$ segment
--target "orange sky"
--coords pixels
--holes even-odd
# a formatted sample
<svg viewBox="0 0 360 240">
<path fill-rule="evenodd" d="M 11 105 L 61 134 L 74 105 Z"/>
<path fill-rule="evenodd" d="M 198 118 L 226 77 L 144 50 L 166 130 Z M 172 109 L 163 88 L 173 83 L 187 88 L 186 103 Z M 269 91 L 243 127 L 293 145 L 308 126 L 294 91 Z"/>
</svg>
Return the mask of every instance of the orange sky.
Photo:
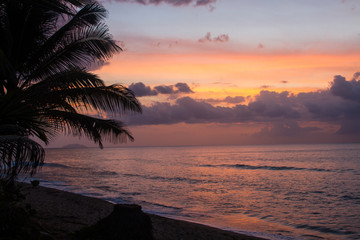
<svg viewBox="0 0 360 240">
<path fill-rule="evenodd" d="M 200 96 L 215 97 L 227 95 L 241 95 L 245 96 L 257 93 L 263 88 L 280 91 L 287 90 L 293 92 L 308 91 L 327 88 L 333 77 L 338 74 L 351 77 L 360 65 L 360 53 L 354 53 L 333 55 L 317 54 L 284 54 L 280 55 L 274 54 L 263 55 L 255 54 L 234 54 L 230 53 L 194 54 L 140 54 L 128 52 L 124 52 L 112 59 L 109 65 L 104 66 L 96 72 L 108 83 L 120 82 L 126 85 L 137 82 L 144 82 L 149 85 L 172 84 L 179 82 L 185 82 L 192 86 Z"/>
</svg>

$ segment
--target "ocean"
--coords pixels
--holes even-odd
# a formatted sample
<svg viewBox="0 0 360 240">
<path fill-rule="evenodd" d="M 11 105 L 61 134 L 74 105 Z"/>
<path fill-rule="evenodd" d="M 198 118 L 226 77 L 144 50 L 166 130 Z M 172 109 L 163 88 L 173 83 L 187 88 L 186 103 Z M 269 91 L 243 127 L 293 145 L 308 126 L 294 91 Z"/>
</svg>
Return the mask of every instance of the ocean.
<svg viewBox="0 0 360 240">
<path fill-rule="evenodd" d="M 24 181 L 40 180 L 40 185 L 64 190 L 107 200 L 116 203 L 133 203 L 140 204 L 144 211 L 172 218 L 195 222 L 237 232 L 273 239 L 360 239 L 360 144 L 325 144 L 323 145 L 275 145 L 253 146 L 207 146 L 185 147 L 128 147 L 99 149 L 95 148 L 73 149 L 46 149 L 46 162 L 38 174 Z"/>
</svg>

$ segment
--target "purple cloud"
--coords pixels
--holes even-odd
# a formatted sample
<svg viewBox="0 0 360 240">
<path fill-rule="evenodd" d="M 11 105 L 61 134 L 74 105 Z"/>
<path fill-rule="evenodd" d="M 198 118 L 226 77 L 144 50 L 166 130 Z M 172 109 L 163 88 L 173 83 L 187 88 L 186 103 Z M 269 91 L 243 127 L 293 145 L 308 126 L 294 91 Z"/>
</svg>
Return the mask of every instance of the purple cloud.
<svg viewBox="0 0 360 240">
<path fill-rule="evenodd" d="M 177 88 L 177 91 L 183 93 L 193 93 L 193 92 L 190 88 L 186 83 L 177 83 L 176 85 L 175 83 L 175 88 Z"/>
<path fill-rule="evenodd" d="M 176 99 L 174 103 L 164 102 L 156 102 L 149 106 L 143 106 L 143 115 L 133 115 L 125 116 L 125 121 L 130 125 L 152 125 L 185 123 L 189 124 L 196 123 L 247 123 L 267 125 L 253 136 L 263 139 L 271 139 L 271 137 L 280 137 L 277 139 L 288 139 L 285 141 L 295 141 L 299 140 L 309 141 L 308 137 L 312 135 L 314 142 L 316 139 L 325 139 L 329 131 L 326 126 L 332 126 L 333 136 L 337 138 L 349 137 L 352 138 L 360 133 L 360 93 L 359 89 L 360 83 L 360 73 L 356 73 L 352 79 L 348 80 L 341 76 L 335 76 L 330 88 L 325 90 L 310 92 L 304 92 L 297 94 L 292 94 L 288 92 L 276 92 L 264 90 L 257 95 L 246 105 L 244 103 L 246 99 L 242 96 L 228 97 L 221 99 L 196 99 L 189 97 L 183 97 Z M 186 85 L 181 84 L 170 87 L 174 92 L 182 90 L 186 92 Z M 159 88 L 147 88 L 148 92 L 154 91 L 159 95 Z M 237 105 L 225 106 L 218 106 L 219 103 L 231 103 Z M 314 124 L 320 124 L 315 127 Z M 300 138 L 293 138 L 296 136 Z"/>
<path fill-rule="evenodd" d="M 360 103 L 360 80 L 358 80 L 360 76 L 360 72 L 356 72 L 358 73 L 355 73 L 353 79 L 349 81 L 348 81 L 343 77 L 339 75 L 335 76 L 330 89 L 331 93 L 344 99 L 355 101 Z"/>
<path fill-rule="evenodd" d="M 198 42 L 202 43 L 209 42 L 221 42 L 219 43 L 227 42 L 231 39 L 230 38 L 227 34 L 222 34 L 212 38 L 211 33 L 209 32 L 207 32 L 205 36 L 199 39 Z"/>
<path fill-rule="evenodd" d="M 125 2 L 136 3 L 144 5 L 149 5 L 151 4 L 158 5 L 162 3 L 168 4 L 174 6 L 186 6 L 191 4 L 194 6 L 212 6 L 211 4 L 217 3 L 216 2 L 216 0 L 116 0 L 114 1 L 121 2 Z"/>
<path fill-rule="evenodd" d="M 210 103 L 211 104 L 226 103 L 233 104 L 237 104 L 241 103 L 245 101 L 245 97 L 241 96 L 234 96 L 236 97 L 227 96 L 226 98 L 220 99 L 209 98 L 207 99 L 201 99 L 198 101 Z"/>
<path fill-rule="evenodd" d="M 196 2 L 196 6 L 200 6 L 209 5 L 217 2 L 215 1 L 217 0 L 197 0 Z"/>
<path fill-rule="evenodd" d="M 154 90 L 161 94 L 169 94 L 174 93 L 174 91 L 173 86 L 159 85 L 161 86 L 156 86 L 155 85 Z"/>
<path fill-rule="evenodd" d="M 249 122 L 253 121 L 260 122 L 272 121 L 282 119 L 295 119 L 300 118 L 300 114 L 292 104 L 290 99 L 287 93 L 277 94 L 279 93 L 263 91 L 256 99 L 256 100 L 248 105 L 249 106 L 239 104 L 233 107 L 226 107 L 214 106 L 209 103 L 189 97 L 178 98 L 173 106 L 170 103 L 158 102 L 150 106 L 144 106 L 142 116 L 134 116 L 129 119 L 129 125 L 171 124 L 183 122 L 188 123 L 228 123 Z M 233 100 L 237 98 L 229 98 L 226 100 Z M 271 99 L 271 97 L 275 97 L 275 99 Z"/>
<path fill-rule="evenodd" d="M 229 103 L 238 104 L 236 103 L 241 103 L 245 101 L 245 98 L 242 96 L 237 96 L 233 97 L 227 96 L 224 100 L 224 102 Z"/>
<path fill-rule="evenodd" d="M 228 42 L 230 38 L 229 37 L 227 34 L 222 34 L 216 37 L 214 37 L 212 41 L 219 42 Z"/>
<path fill-rule="evenodd" d="M 227 97 L 223 99 L 194 99 L 190 97 L 183 97 L 176 100 L 174 104 L 158 102 L 150 106 L 144 106 L 142 116 L 130 116 L 126 121 L 131 125 L 171 124 L 184 122 L 185 123 L 245 123 L 249 122 L 266 123 L 272 125 L 271 132 L 268 128 L 268 134 L 275 134 L 275 132 L 288 131 L 288 133 L 299 131 L 315 131 L 319 129 L 315 128 L 302 128 L 297 125 L 300 122 L 320 122 L 339 125 L 338 134 L 347 134 L 360 132 L 360 127 L 357 126 L 360 119 L 360 105 L 358 88 L 359 84 L 358 78 L 360 74 L 356 74 L 352 80 L 348 81 L 340 76 L 336 76 L 329 90 L 301 93 L 295 95 L 288 92 L 283 92 L 279 93 L 265 90 L 261 91 L 248 105 L 242 104 L 246 98 L 240 96 L 234 97 Z M 211 105 L 223 102 L 238 104 L 232 107 L 224 107 Z M 176 85 L 171 88 L 167 88 L 167 93 L 179 91 L 180 87 L 176 89 Z M 147 88 L 147 92 L 156 91 L 158 95 L 160 92 L 159 87 L 152 89 Z M 293 125 L 284 125 L 284 122 L 289 123 Z"/>
<path fill-rule="evenodd" d="M 131 84 L 128 88 L 134 92 L 137 97 L 150 96 L 155 96 L 159 94 L 177 94 L 182 93 L 186 94 L 189 93 L 193 93 L 193 92 L 189 86 L 185 83 L 178 83 L 174 85 L 162 85 L 156 86 L 152 88 L 150 86 L 146 86 L 144 83 L 140 82 L 139 83 L 135 83 Z"/>
<path fill-rule="evenodd" d="M 153 96 L 158 95 L 158 92 L 152 89 L 148 86 L 141 82 L 137 83 L 135 83 L 131 84 L 128 88 L 134 92 L 137 97 L 149 96 Z"/>
</svg>

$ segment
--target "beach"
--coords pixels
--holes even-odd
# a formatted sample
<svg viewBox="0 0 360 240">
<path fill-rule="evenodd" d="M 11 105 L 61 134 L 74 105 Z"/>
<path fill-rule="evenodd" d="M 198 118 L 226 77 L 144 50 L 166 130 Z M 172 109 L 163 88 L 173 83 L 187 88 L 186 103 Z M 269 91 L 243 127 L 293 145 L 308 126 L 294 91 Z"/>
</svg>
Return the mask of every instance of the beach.
<svg viewBox="0 0 360 240">
<path fill-rule="evenodd" d="M 44 231 L 57 240 L 64 239 L 68 239 L 68 236 L 84 227 L 92 225 L 109 215 L 113 210 L 115 204 L 99 199 L 85 196 L 55 189 L 40 186 L 34 187 L 31 184 L 20 184 L 22 192 L 25 196 L 24 204 L 30 204 L 31 208 L 35 210 L 35 218 L 40 224 Z M 227 231 L 199 224 L 178 220 L 171 219 L 152 214 L 148 214 L 151 220 L 153 228 L 153 236 L 155 240 L 200 240 L 204 239 L 211 240 L 260 240 L 261 238 L 239 234 L 234 232 Z"/>
</svg>

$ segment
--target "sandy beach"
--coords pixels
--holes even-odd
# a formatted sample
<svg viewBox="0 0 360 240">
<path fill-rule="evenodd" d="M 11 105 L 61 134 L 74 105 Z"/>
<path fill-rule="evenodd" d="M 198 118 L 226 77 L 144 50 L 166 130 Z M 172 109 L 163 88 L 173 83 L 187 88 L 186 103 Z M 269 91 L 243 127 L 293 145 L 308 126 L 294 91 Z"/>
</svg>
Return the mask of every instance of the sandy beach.
<svg viewBox="0 0 360 240">
<path fill-rule="evenodd" d="M 109 215 L 113 210 L 115 204 L 99 199 L 80 195 L 55 189 L 38 186 L 34 187 L 28 184 L 21 184 L 22 192 L 26 197 L 25 204 L 30 204 L 36 212 L 34 216 L 38 221 L 43 229 L 55 239 L 67 239 L 70 234 L 82 228 L 93 224 Z M 176 220 L 149 214 L 153 228 L 153 237 L 157 240 L 223 240 L 251 240 L 262 239 L 256 237 L 248 236 L 203 225 L 184 221 Z"/>
</svg>

